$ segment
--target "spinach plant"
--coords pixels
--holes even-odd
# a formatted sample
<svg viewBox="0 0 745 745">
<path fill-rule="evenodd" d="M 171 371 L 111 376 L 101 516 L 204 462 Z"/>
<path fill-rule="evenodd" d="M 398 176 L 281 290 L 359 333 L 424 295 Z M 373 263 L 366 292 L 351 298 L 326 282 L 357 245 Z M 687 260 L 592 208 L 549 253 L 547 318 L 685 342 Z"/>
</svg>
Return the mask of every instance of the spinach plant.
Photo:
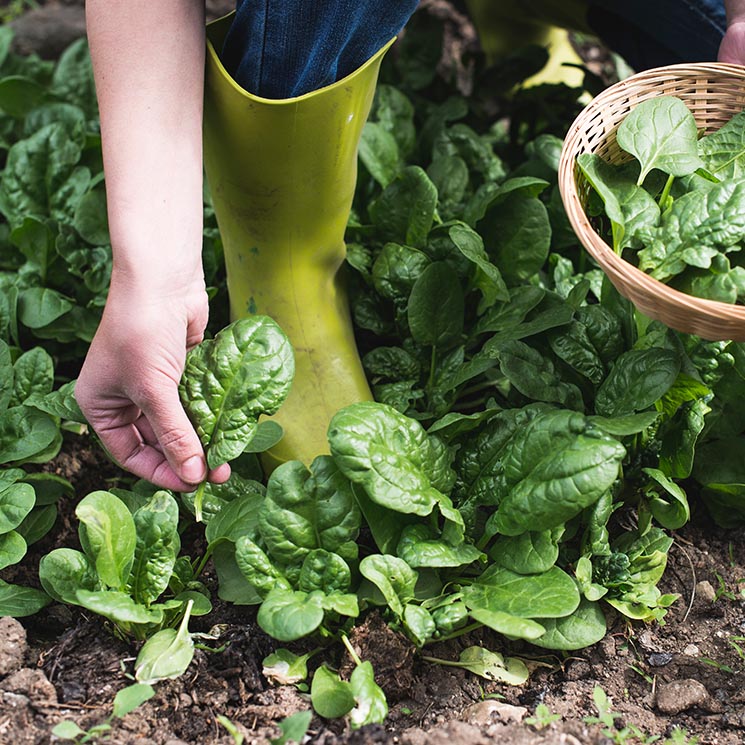
<svg viewBox="0 0 745 745">
<path fill-rule="evenodd" d="M 170 492 L 158 491 L 149 497 L 132 492 L 119 492 L 119 496 L 107 491 L 96 491 L 81 499 L 75 511 L 80 522 L 79 535 L 82 551 L 58 547 L 41 559 L 39 570 L 42 586 L 54 600 L 81 606 L 110 620 L 117 634 L 143 639 L 162 629 L 178 625 L 190 608 L 191 615 L 203 615 L 211 610 L 209 595 L 204 586 L 195 581 L 188 557 L 180 556 L 181 541 L 178 531 L 179 506 Z"/>
</svg>

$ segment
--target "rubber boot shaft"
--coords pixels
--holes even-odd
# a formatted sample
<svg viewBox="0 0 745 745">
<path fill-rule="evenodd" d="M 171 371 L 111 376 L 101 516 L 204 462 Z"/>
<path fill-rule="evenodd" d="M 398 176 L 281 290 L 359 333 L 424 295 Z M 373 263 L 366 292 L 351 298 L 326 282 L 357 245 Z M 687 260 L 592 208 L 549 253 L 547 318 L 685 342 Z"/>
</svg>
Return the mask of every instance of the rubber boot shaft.
<svg viewBox="0 0 745 745">
<path fill-rule="evenodd" d="M 270 452 L 265 464 L 271 467 L 292 458 L 308 462 L 328 449 L 326 430 L 332 415 L 344 405 L 372 398 L 356 349 L 341 269 L 345 258 L 344 234 L 355 190 L 359 139 L 373 99 L 380 62 L 387 46 L 351 75 L 329 86 L 297 98 L 277 100 L 257 97 L 239 87 L 226 72 L 217 54 L 230 22 L 229 17 L 209 25 L 205 104 L 205 166 L 224 249 L 232 318 L 258 313 L 272 316 L 287 333 L 295 349 L 296 373 L 291 393 L 275 418 L 285 429 L 284 439 Z"/>
</svg>

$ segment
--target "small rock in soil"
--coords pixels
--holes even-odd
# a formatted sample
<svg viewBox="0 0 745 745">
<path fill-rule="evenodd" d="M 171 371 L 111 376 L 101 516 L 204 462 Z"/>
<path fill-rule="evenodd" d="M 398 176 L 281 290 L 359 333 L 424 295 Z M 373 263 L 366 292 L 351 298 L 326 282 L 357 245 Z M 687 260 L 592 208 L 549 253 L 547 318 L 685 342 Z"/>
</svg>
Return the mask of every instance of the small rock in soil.
<svg viewBox="0 0 745 745">
<path fill-rule="evenodd" d="M 696 706 L 708 708 L 709 700 L 709 694 L 704 685 L 695 679 L 682 679 L 658 686 L 656 696 L 656 706 L 663 713 L 674 715 Z"/>
<path fill-rule="evenodd" d="M 493 724 L 496 719 L 508 722 L 520 723 L 527 713 L 526 707 L 515 706 L 497 701 L 491 700 L 476 703 L 466 708 L 463 713 L 463 718 L 467 723 L 479 726 L 487 726 Z"/>
<path fill-rule="evenodd" d="M 57 696 L 55 688 L 49 681 L 41 670 L 23 668 L 8 677 L 0 683 L 0 688 L 10 692 L 27 696 L 34 705 L 42 707 L 46 705 L 57 703 Z"/>
<path fill-rule="evenodd" d="M 417 728 L 408 729 L 402 734 L 400 739 L 401 745 L 488 745 L 492 741 L 485 737 L 477 727 L 463 722 L 453 721 L 445 727 L 427 731 Z"/>
<path fill-rule="evenodd" d="M 27 649 L 26 632 L 23 626 L 16 619 L 9 617 L 2 617 L 0 621 L 0 678 L 18 671 L 22 666 Z"/>
<path fill-rule="evenodd" d="M 709 581 L 704 580 L 697 583 L 695 589 L 695 596 L 700 601 L 711 604 L 716 602 L 716 593 L 713 587 Z"/>
<path fill-rule="evenodd" d="M 673 659 L 673 655 L 669 653 L 653 653 L 648 656 L 647 660 L 650 665 L 656 667 L 661 667 L 666 665 L 670 663 Z"/>
</svg>

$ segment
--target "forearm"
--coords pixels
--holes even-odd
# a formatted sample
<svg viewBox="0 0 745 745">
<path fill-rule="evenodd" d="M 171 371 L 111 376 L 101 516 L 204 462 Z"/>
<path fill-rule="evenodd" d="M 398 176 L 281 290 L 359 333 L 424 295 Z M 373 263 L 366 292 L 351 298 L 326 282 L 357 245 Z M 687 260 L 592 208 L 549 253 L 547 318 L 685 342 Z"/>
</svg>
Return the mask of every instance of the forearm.
<svg viewBox="0 0 745 745">
<path fill-rule="evenodd" d="M 725 0 L 725 5 L 727 21 L 728 26 L 736 22 L 745 22 L 745 0 Z"/>
<path fill-rule="evenodd" d="M 110 0 L 88 0 L 86 7 L 88 33 L 101 117 L 101 129 L 111 238 L 114 254 L 113 282 L 137 285 L 170 277 L 179 284 L 201 276 L 202 195 L 202 111 L 204 63 L 204 0 L 130 0 L 121 3 Z"/>
</svg>

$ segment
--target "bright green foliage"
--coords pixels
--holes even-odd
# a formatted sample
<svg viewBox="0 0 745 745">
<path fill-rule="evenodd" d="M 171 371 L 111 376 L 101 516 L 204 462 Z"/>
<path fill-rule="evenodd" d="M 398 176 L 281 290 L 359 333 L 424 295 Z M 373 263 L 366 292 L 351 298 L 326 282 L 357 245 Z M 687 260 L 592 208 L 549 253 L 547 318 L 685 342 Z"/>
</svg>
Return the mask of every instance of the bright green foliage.
<svg viewBox="0 0 745 745">
<path fill-rule="evenodd" d="M 695 119 L 682 100 L 671 96 L 651 98 L 634 107 L 618 128 L 617 140 L 620 147 L 636 157 L 636 161 L 613 166 L 594 154 L 584 154 L 578 157 L 579 168 L 602 202 L 610 224 L 614 249 L 656 279 L 670 283 L 685 293 L 733 304 L 745 296 L 745 269 L 739 256 L 745 236 L 745 177 L 742 167 L 742 142 L 743 114 L 737 115 L 719 130 L 699 139 Z M 587 210 L 594 212 L 592 194 Z M 653 176 L 666 176 L 666 184 Z"/>
<path fill-rule="evenodd" d="M 240 455 L 256 434 L 260 414 L 274 414 L 287 396 L 294 373 L 294 358 L 287 337 L 272 320 L 266 317 L 256 316 L 236 321 L 218 333 L 214 339 L 206 341 L 191 350 L 187 356 L 180 391 L 184 407 L 195 425 L 206 451 L 209 468 L 214 468 Z"/>
<path fill-rule="evenodd" d="M 158 630 L 178 623 L 186 611 L 187 603 L 194 606 L 194 613 L 204 614 L 212 608 L 199 583 L 193 585 L 190 565 L 176 567 L 181 544 L 178 529 L 178 506 L 173 496 L 163 491 L 157 491 L 149 498 L 134 499 L 129 505 L 110 492 L 92 492 L 77 505 L 76 514 L 81 522 L 79 532 L 83 552 L 65 548 L 57 548 L 42 558 L 40 565 L 40 579 L 45 590 L 54 600 L 80 605 L 113 621 L 121 632 L 143 638 Z M 172 597 L 158 601 L 165 592 Z"/>
<path fill-rule="evenodd" d="M 44 535 L 50 526 L 42 514 L 42 507 L 35 509 L 36 497 L 34 488 L 31 484 L 24 481 L 25 475 L 21 468 L 0 469 L 0 570 L 22 561 L 26 553 L 28 543 L 37 540 Z M 43 593 L 35 589 L 16 586 L 0 580 L 0 614 L 19 617 L 33 614 L 49 603 L 49 598 Z M 34 522 L 39 518 L 43 522 L 38 527 Z M 56 515 L 56 509 L 52 503 L 51 508 L 54 512 L 52 518 Z"/>
<path fill-rule="evenodd" d="M 311 702 L 316 713 L 325 718 L 339 718 L 348 714 L 351 727 L 355 729 L 374 723 L 383 723 L 388 713 L 388 706 L 384 693 L 376 683 L 371 663 L 360 659 L 345 636 L 341 637 L 355 664 L 349 682 L 342 680 L 338 675 L 322 665 L 315 673 L 311 687 Z"/>
<path fill-rule="evenodd" d="M 312 653 L 297 655 L 284 648 L 279 648 L 263 659 L 262 673 L 267 680 L 280 684 L 289 685 L 299 683 L 305 680 L 308 675 L 307 662 Z"/>
<path fill-rule="evenodd" d="M 153 637 L 137 659 L 138 678 L 153 680 L 176 675 L 189 664 L 193 642 L 182 618 L 210 610 L 198 574 L 212 557 L 222 599 L 257 606 L 260 626 L 279 640 L 336 638 L 373 606 L 419 647 L 483 625 L 546 649 L 577 650 L 603 638 L 607 604 L 633 619 L 659 619 L 673 598 L 656 589 L 672 542 L 661 528 L 676 529 L 688 520 L 687 478 L 698 480 L 715 517 L 732 527 L 745 523 L 743 458 L 745 347 L 735 343 L 710 343 L 670 331 L 638 314 L 582 256 L 561 205 L 556 172 L 562 132 L 577 110 L 577 90 L 519 91 L 498 106 L 510 130 L 491 119 L 493 96 L 479 81 L 470 101 L 439 81 L 436 96 L 426 90 L 434 74 L 427 34 L 413 24 L 383 79 L 401 84 L 380 86 L 362 142 L 360 178 L 348 234 L 349 292 L 364 364 L 376 399 L 339 411 L 329 430 L 329 453 L 309 466 L 287 462 L 262 486 L 255 456 L 281 434 L 257 418 L 280 404 L 292 376 L 291 352 L 281 332 L 266 318 L 239 321 L 190 353 L 181 391 L 212 466 L 232 459 L 234 475 L 226 485 L 203 485 L 180 501 L 205 524 L 206 554 L 194 563 L 180 553 L 177 502 L 164 492 L 98 492 L 80 503 L 82 552 L 59 548 L 42 561 L 42 581 L 56 599 L 78 604 L 112 619 L 121 633 Z M 0 144 L 7 153 L 0 191 L 0 457 L 0 493 L 32 485 L 36 502 L 5 506 L 6 530 L 0 531 L 0 561 L 17 561 L 24 542 L 43 535 L 64 486 L 18 470 L 28 462 L 45 462 L 58 451 L 62 431 L 80 418 L 70 381 L 54 391 L 56 360 L 79 362 L 99 319 L 111 271 L 98 131 L 85 49 L 77 44 L 55 69 L 42 61 L 22 63 L 7 51 L 0 28 L 0 79 L 22 70 L 26 85 L 0 80 Z M 726 132 L 698 141 L 679 105 L 664 102 L 665 126 L 640 125 L 643 109 L 619 137 L 644 162 L 615 168 L 591 156 L 579 163 L 594 189 L 587 210 L 600 221 L 605 207 L 616 250 L 637 251 L 661 274 L 682 262 L 687 274 L 673 281 L 735 299 L 744 287 L 738 219 L 723 221 L 717 209 L 739 214 L 740 151 L 737 119 Z M 313 684 L 315 706 L 330 715 L 348 715 L 354 727 L 383 719 L 387 706 L 367 664 L 358 660 L 349 682 L 321 666 Z M 204 259 L 215 330 L 225 325 L 219 239 L 207 204 Z M 519 680 L 520 666 L 477 649 L 457 663 L 482 674 Z M 0 608 L 30 613 L 34 603 L 22 589 L 0 584 Z M 291 679 L 305 676 L 307 660 L 278 653 L 271 667 Z M 634 506 L 639 528 L 630 533 L 611 515 Z M 508 92 L 519 82 L 510 68 L 490 87 Z"/>
<path fill-rule="evenodd" d="M 681 100 L 670 96 L 662 96 L 649 99 L 636 106 L 619 127 L 617 134 L 618 143 L 623 149 L 632 154 L 640 161 L 642 167 L 637 184 L 642 184 L 646 176 L 654 167 L 674 176 L 685 176 L 704 166 L 697 152 L 698 129 L 694 117 Z"/>
<path fill-rule="evenodd" d="M 282 732 L 281 737 L 270 740 L 271 745 L 285 745 L 289 742 L 301 743 L 304 739 L 312 718 L 312 712 L 309 710 L 294 713 L 277 723 Z"/>
<path fill-rule="evenodd" d="M 135 677 L 140 683 L 151 684 L 161 680 L 177 678 L 185 672 L 193 657 L 194 651 L 194 644 L 191 636 L 188 631 L 188 622 L 192 609 L 194 600 L 189 599 L 178 629 L 169 628 L 160 630 L 148 639 L 141 649 L 135 662 Z"/>
</svg>

